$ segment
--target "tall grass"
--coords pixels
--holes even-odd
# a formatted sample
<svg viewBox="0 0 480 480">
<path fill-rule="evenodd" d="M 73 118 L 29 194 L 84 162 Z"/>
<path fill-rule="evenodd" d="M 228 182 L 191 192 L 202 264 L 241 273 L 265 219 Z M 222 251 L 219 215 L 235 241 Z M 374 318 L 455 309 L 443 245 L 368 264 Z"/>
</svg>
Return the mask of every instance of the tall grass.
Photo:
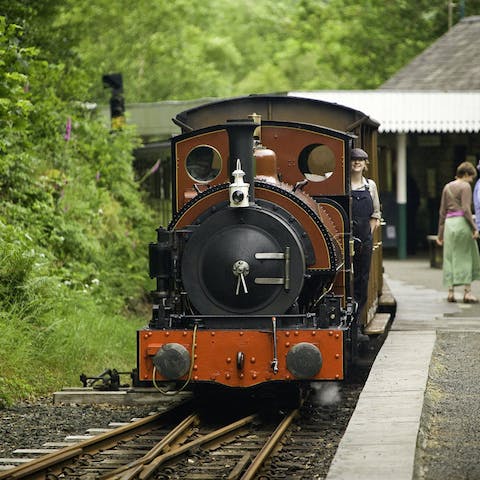
<svg viewBox="0 0 480 480">
<path fill-rule="evenodd" d="M 56 297 L 43 298 L 49 305 L 49 310 L 37 316 L 32 310 L 27 314 L 21 309 L 16 308 L 0 314 L 0 350 L 1 354 L 0 373 L 0 404 L 10 404 L 21 399 L 45 395 L 64 386 L 81 386 L 79 377 L 81 373 L 96 375 L 108 368 L 114 368 L 120 371 L 131 371 L 136 363 L 136 330 L 146 323 L 145 317 L 127 317 L 110 313 L 87 294 L 64 292 Z"/>
</svg>

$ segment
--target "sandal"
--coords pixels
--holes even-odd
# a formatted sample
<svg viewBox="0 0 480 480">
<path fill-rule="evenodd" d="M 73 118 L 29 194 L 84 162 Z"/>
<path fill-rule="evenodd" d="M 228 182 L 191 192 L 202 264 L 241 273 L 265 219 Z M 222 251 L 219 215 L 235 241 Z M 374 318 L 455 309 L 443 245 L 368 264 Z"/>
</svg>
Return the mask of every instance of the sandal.
<svg viewBox="0 0 480 480">
<path fill-rule="evenodd" d="M 479 300 L 472 294 L 470 290 L 465 290 L 463 301 L 465 303 L 472 304 L 479 303 Z"/>
<path fill-rule="evenodd" d="M 449 290 L 447 300 L 447 302 L 452 303 L 456 303 L 457 300 L 455 299 L 454 292 L 453 290 Z"/>
</svg>

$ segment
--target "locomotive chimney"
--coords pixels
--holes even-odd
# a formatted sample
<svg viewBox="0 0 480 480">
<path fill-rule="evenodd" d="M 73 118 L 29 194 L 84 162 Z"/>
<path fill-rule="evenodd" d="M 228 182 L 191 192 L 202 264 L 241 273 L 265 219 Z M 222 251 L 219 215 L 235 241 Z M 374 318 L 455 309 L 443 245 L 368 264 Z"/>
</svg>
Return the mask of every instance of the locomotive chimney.
<svg viewBox="0 0 480 480">
<path fill-rule="evenodd" d="M 253 119 L 243 119 L 241 120 L 227 120 L 227 130 L 229 137 L 229 170 L 232 176 L 237 167 L 237 160 L 240 160 L 242 169 L 245 173 L 245 182 L 249 184 L 249 203 L 254 203 L 254 186 L 255 168 L 253 152 L 253 134 L 258 125 Z"/>
</svg>

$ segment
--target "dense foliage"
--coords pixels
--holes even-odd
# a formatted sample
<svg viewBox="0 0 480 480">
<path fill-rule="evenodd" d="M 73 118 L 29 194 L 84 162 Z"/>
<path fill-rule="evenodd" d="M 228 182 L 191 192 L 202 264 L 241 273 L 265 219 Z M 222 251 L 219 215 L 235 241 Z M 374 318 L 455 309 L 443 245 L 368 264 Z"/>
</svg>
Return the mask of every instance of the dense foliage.
<svg viewBox="0 0 480 480">
<path fill-rule="evenodd" d="M 116 342 L 131 345 L 129 359 L 121 359 L 125 349 L 117 349 L 118 368 L 134 365 L 134 323 L 123 320 L 139 309 L 147 286 L 146 265 L 146 244 L 154 228 L 149 219 L 154 217 L 143 203 L 132 169 L 132 151 L 137 142 L 134 132 L 127 129 L 113 133 L 99 120 L 86 102 L 87 85 L 73 64 L 49 61 L 47 51 L 26 43 L 28 31 L 0 16 L 0 330 L 0 400 L 25 395 L 34 388 L 37 393 L 62 383 L 77 381 L 82 368 L 99 368 L 115 354 Z"/>
<path fill-rule="evenodd" d="M 140 0 L 136 2 L 101 0 L 90 1 L 66 0 L 54 24 L 57 29 L 69 29 L 77 33 L 77 44 L 73 50 L 89 68 L 93 95 L 99 99 L 103 94 L 97 80 L 101 74 L 121 71 L 125 77 L 127 102 L 135 102 L 232 96 L 254 93 L 320 89 L 376 88 L 448 29 L 448 2 L 444 0 L 399 0 L 392 2 L 373 0 L 211 0 L 201 1 L 179 0 Z M 455 1 L 451 17 L 454 24 L 463 16 L 480 14 L 480 0 Z"/>
</svg>

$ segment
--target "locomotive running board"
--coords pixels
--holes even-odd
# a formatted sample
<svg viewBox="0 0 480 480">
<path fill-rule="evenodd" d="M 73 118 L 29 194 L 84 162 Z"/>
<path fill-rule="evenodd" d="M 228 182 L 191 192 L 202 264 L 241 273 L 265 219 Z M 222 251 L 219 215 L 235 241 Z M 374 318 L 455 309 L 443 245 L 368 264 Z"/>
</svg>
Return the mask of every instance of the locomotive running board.
<svg viewBox="0 0 480 480">
<path fill-rule="evenodd" d="M 392 316 L 388 313 L 376 313 L 372 321 L 365 327 L 363 333 L 367 335 L 380 335 L 384 333 Z"/>
</svg>

